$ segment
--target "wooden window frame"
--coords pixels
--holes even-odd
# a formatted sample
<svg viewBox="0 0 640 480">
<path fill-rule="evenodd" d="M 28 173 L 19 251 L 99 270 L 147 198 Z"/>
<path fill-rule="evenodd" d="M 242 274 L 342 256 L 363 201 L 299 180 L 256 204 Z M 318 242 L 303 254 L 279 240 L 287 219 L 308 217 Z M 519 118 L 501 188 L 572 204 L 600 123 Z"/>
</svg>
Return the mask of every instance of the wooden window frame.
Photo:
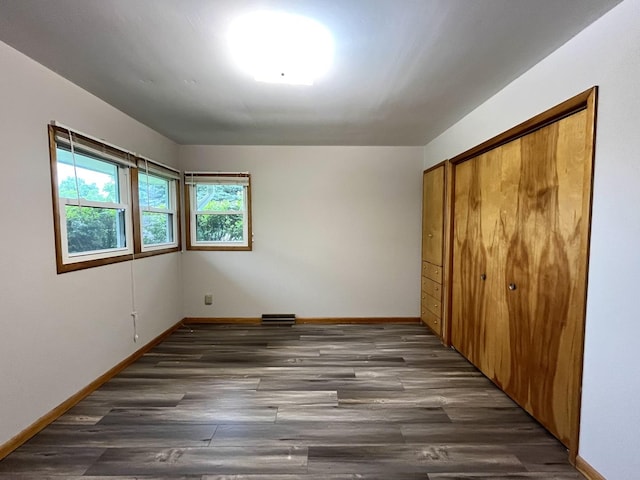
<svg viewBox="0 0 640 480">
<path fill-rule="evenodd" d="M 175 179 L 168 180 L 175 182 L 175 200 L 176 204 L 175 217 L 175 223 L 176 227 L 174 232 L 175 244 L 164 248 L 161 247 L 143 250 L 142 216 L 139 195 L 139 177 L 140 169 L 133 169 L 131 176 L 132 191 L 136 191 L 132 198 L 132 205 L 134 236 L 134 252 L 135 258 L 143 258 L 181 251 L 182 247 L 181 220 L 181 209 L 180 202 L 181 196 L 180 181 Z M 154 173 L 153 175 L 162 176 Z"/>
<path fill-rule="evenodd" d="M 158 255 L 177 252 L 182 249 L 182 236 L 181 199 L 180 180 L 175 180 L 176 220 L 176 229 L 174 234 L 178 244 L 169 247 L 143 251 L 140 207 L 138 187 L 138 174 L 139 168 L 135 166 L 142 160 L 164 168 L 163 165 L 140 157 L 133 153 L 60 125 L 53 123 L 48 126 L 49 149 L 54 235 L 56 258 L 56 268 L 58 274 L 76 271 Z M 62 238 L 63 234 L 60 211 L 61 205 L 58 188 L 57 155 L 57 144 L 56 135 L 69 137 L 73 133 L 74 142 L 110 157 L 119 158 L 129 163 L 128 169 L 128 180 L 127 185 L 120 185 L 128 189 L 128 217 L 131 247 L 124 253 L 115 252 L 104 257 L 65 263 L 63 242 L 68 240 Z"/>
<path fill-rule="evenodd" d="M 250 174 L 245 172 L 239 173 L 229 173 L 185 172 L 184 192 L 186 245 L 186 250 L 199 251 L 252 251 L 253 246 L 251 195 L 251 178 Z M 244 177 L 248 179 L 248 185 L 246 185 L 246 212 L 245 219 L 247 223 L 247 244 L 237 246 L 225 244 L 218 245 L 212 244 L 195 244 L 192 240 L 192 234 L 193 230 L 192 223 L 192 213 L 191 198 L 193 190 L 193 186 L 188 182 L 204 176 L 227 177 Z"/>
</svg>

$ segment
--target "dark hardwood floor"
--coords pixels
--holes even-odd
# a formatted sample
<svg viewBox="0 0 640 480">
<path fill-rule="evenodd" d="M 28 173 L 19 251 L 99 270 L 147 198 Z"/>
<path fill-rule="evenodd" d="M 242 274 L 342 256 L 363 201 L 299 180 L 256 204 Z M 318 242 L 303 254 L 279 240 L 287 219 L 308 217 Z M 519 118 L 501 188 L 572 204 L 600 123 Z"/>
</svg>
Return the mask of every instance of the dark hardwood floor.
<svg viewBox="0 0 640 480">
<path fill-rule="evenodd" d="M 192 325 L 181 329 L 0 462 L 0 480 L 86 479 L 313 480 L 389 480 L 516 479 L 563 480 L 584 478 L 568 463 L 566 449 L 455 351 L 445 348 L 423 325 L 300 325 L 284 327 Z"/>
</svg>

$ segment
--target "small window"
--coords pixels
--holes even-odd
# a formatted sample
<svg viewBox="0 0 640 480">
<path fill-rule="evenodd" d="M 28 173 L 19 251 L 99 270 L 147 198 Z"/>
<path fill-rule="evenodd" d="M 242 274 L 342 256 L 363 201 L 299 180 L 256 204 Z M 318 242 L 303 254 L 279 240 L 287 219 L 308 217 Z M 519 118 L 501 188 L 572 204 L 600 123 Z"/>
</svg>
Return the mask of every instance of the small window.
<svg viewBox="0 0 640 480">
<path fill-rule="evenodd" d="M 187 248 L 193 250 L 251 250 L 252 246 L 251 232 L 250 197 L 250 177 L 248 173 L 232 173 L 228 174 L 193 172 L 187 172 L 185 176 L 186 190 L 186 202 L 188 206 L 187 243 Z"/>
<path fill-rule="evenodd" d="M 179 224 L 178 192 L 179 186 L 178 181 L 179 177 L 177 173 L 145 160 L 138 160 L 138 172 L 133 184 L 137 184 L 138 203 L 139 207 L 135 224 L 139 226 L 139 236 L 136 247 L 136 253 L 147 253 L 151 252 L 162 253 L 169 250 L 174 251 L 179 249 L 180 237 Z"/>
<path fill-rule="evenodd" d="M 50 126 L 52 184 L 54 191 L 54 215 L 56 231 L 57 263 L 59 272 L 130 259 L 133 251 L 130 199 L 130 163 L 126 155 L 98 145 L 73 133 Z"/>
</svg>

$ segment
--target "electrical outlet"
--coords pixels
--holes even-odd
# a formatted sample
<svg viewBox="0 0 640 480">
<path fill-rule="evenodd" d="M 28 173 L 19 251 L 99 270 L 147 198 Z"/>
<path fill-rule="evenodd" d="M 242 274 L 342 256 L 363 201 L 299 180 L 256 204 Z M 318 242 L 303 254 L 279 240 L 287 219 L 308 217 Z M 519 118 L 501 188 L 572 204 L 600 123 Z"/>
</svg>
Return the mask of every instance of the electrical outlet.
<svg viewBox="0 0 640 480">
<path fill-rule="evenodd" d="M 205 294 L 205 296 L 204 301 L 205 305 L 212 305 L 213 303 L 213 295 L 211 294 Z"/>
</svg>

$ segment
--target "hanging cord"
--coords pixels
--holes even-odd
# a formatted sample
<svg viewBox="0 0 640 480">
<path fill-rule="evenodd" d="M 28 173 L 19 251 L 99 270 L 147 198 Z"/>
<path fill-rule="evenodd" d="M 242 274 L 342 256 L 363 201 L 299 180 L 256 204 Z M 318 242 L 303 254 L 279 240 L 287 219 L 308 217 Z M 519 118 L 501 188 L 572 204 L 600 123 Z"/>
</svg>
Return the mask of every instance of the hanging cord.
<svg viewBox="0 0 640 480">
<path fill-rule="evenodd" d="M 73 136 L 70 129 L 67 130 L 69 137 L 70 149 L 71 153 L 72 161 L 74 172 L 74 177 L 76 189 L 77 206 L 80 207 L 80 195 L 79 182 L 77 172 L 77 166 L 76 162 L 74 145 Z"/>
<path fill-rule="evenodd" d="M 137 324 L 138 314 L 136 308 L 136 290 L 135 271 L 134 267 L 135 259 L 135 247 L 132 252 L 132 260 L 130 264 L 131 286 L 132 310 L 131 314 L 133 323 L 133 340 L 135 344 L 139 338 L 137 331 Z M 130 160 L 130 156 L 127 152 L 127 160 Z M 130 197 L 134 192 L 129 192 Z M 131 183 L 129 181 L 129 186 Z"/>
<path fill-rule="evenodd" d="M 190 196 L 191 206 L 191 210 L 193 214 L 197 213 L 197 190 L 196 186 L 194 182 L 194 174 L 192 171 L 190 175 L 191 177 L 191 183 L 192 195 Z"/>
<path fill-rule="evenodd" d="M 135 284 L 136 286 L 134 270 L 135 253 L 132 253 L 132 259 L 130 269 L 131 278 L 131 282 L 132 310 L 131 315 L 133 323 L 133 341 L 137 343 L 139 336 L 137 332 L 137 320 L 138 314 L 136 310 L 136 291 Z"/>
<path fill-rule="evenodd" d="M 196 218 L 197 206 L 197 189 L 194 180 L 194 174 L 195 173 L 191 172 L 191 185 L 192 193 L 190 196 L 191 208 L 191 212 L 193 212 L 194 218 Z M 190 331 L 189 333 L 193 334 L 194 330 L 192 326 L 189 326 Z M 195 221 L 194 223 L 194 229 L 195 227 Z M 186 220 L 189 221 L 189 219 Z M 184 286 L 184 281 L 183 284 Z"/>
<path fill-rule="evenodd" d="M 137 324 L 138 314 L 136 310 L 136 288 L 134 262 L 135 264 L 135 248 L 132 254 L 132 259 L 130 271 L 131 271 L 131 283 L 132 305 L 132 311 L 131 315 L 133 320 L 133 326 L 134 332 L 133 339 L 135 343 L 139 338 L 137 331 Z M 150 206 L 149 195 L 149 177 L 148 162 L 145 158 L 146 187 L 147 199 L 147 208 L 151 207 Z M 140 218 L 142 224 L 142 214 Z"/>
<path fill-rule="evenodd" d="M 149 177 L 148 162 L 146 158 L 144 159 L 145 163 L 146 183 L 147 203 L 147 209 L 151 208 L 150 207 L 150 198 L 149 181 Z"/>
</svg>

